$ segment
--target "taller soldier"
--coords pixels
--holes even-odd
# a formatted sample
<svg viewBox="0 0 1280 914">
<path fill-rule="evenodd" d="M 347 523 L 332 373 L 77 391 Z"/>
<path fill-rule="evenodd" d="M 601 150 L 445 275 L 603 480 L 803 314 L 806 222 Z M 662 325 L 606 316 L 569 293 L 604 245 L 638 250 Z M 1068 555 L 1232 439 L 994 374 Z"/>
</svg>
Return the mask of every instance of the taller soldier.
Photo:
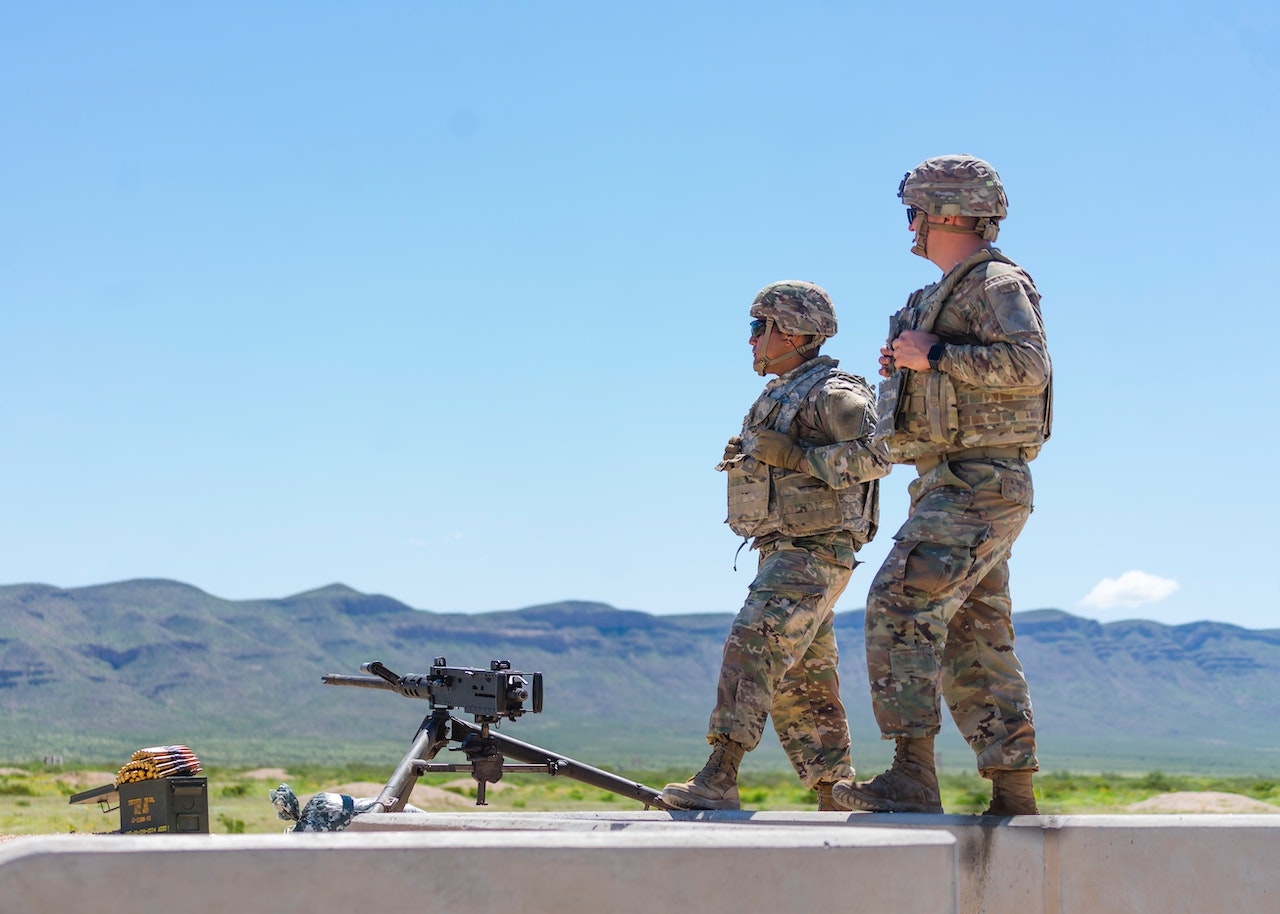
<svg viewBox="0 0 1280 914">
<path fill-rule="evenodd" d="M 826 292 L 811 282 L 787 281 L 764 287 L 752 302 L 750 342 L 756 373 L 774 375 L 748 412 L 740 435 L 731 438 L 718 469 L 727 472 L 729 526 L 759 552 L 758 571 L 727 638 L 707 738 L 713 748 L 705 767 L 686 782 L 666 785 L 661 798 L 670 807 L 689 809 L 739 809 L 738 766 L 744 754 L 758 746 L 768 717 L 802 783 L 817 792 L 819 809 L 836 809 L 830 791 L 837 780 L 853 777 L 846 715 L 839 693 L 833 610 L 856 565 L 855 552 L 874 536 L 878 520 L 878 483 L 889 467 L 881 448 L 871 442 L 877 423 L 872 390 L 864 379 L 839 370 L 835 359 L 819 354 L 820 346 L 838 330 L 834 309 Z"/>
<path fill-rule="evenodd" d="M 1037 814 L 1031 774 L 1038 770 L 1031 700 L 1021 665 L 1015 656 L 1008 565 L 1011 546 L 1032 512 L 1032 479 L 1027 465 L 1050 435 L 1051 369 L 1036 287 L 1028 273 L 993 246 L 1008 203 L 999 175 L 986 161 L 964 154 L 928 158 L 905 176 L 898 189 L 915 242 L 912 251 L 942 269 L 942 280 L 915 292 L 891 319 L 889 338 L 881 353 L 878 439 L 887 443 L 891 462 L 914 465 L 919 475 L 910 485 L 910 512 L 870 589 L 865 624 L 867 659 L 874 712 L 883 737 L 897 743 L 893 767 L 866 783 L 843 780 L 833 788 L 837 801 L 870 811 L 942 812 L 934 761 L 934 739 L 940 728 L 940 696 L 975 754 L 980 774 L 994 783 L 989 815 Z"/>
</svg>

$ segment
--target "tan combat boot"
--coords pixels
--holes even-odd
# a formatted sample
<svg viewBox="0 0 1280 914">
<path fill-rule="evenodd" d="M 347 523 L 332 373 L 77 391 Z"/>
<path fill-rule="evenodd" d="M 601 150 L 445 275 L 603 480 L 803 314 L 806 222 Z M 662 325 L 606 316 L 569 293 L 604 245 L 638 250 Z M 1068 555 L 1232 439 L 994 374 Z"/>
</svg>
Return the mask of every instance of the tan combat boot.
<svg viewBox="0 0 1280 914">
<path fill-rule="evenodd" d="M 817 795 L 818 803 L 818 811 L 850 811 L 851 807 L 843 804 L 833 796 L 833 788 L 837 781 L 829 780 L 824 780 L 816 783 L 814 789 Z"/>
<path fill-rule="evenodd" d="M 992 801 L 982 815 L 995 816 L 1038 815 L 1039 811 L 1036 803 L 1032 781 L 1033 772 L 1028 770 L 993 770 L 983 773 L 990 776 L 992 783 Z"/>
<path fill-rule="evenodd" d="M 870 781 L 859 783 L 849 780 L 838 781 L 832 790 L 834 799 L 855 808 L 876 812 L 942 813 L 939 785 L 934 768 L 934 738 L 899 738 L 892 767 Z"/>
<path fill-rule="evenodd" d="M 663 802 L 670 808 L 692 810 L 739 810 L 740 806 L 737 778 L 738 768 L 745 751 L 743 747 L 725 737 L 720 737 L 713 744 L 711 755 L 702 769 L 686 782 L 666 784 L 661 796 Z"/>
</svg>

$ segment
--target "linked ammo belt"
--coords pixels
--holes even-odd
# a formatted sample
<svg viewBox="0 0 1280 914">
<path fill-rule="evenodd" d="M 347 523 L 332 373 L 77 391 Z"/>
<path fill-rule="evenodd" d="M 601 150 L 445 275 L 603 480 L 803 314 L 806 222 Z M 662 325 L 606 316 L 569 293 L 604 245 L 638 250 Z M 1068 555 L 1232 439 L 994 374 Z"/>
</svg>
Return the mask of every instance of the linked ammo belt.
<svg viewBox="0 0 1280 914">
<path fill-rule="evenodd" d="M 915 463 L 918 472 L 922 475 L 945 461 L 985 459 L 1025 459 L 1025 452 L 1023 448 L 1011 446 L 1009 447 L 980 447 L 968 448 L 937 455 L 927 455 L 916 458 Z"/>
</svg>

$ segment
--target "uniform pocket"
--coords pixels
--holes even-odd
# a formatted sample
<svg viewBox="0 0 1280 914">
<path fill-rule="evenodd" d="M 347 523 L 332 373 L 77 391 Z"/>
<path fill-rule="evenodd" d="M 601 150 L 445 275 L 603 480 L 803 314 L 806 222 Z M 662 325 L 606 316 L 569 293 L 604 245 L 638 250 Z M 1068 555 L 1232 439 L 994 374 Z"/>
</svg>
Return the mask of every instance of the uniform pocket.
<svg viewBox="0 0 1280 914">
<path fill-rule="evenodd" d="M 1006 475 L 1001 478 L 1000 485 L 1002 497 L 1009 501 L 1029 508 L 1033 508 L 1033 488 L 1031 480 L 1022 476 Z"/>
<path fill-rule="evenodd" d="M 940 668 L 936 652 L 931 646 L 924 648 L 893 648 L 888 653 L 891 673 L 895 682 L 902 684 L 911 683 L 930 683 L 937 679 Z"/>
<path fill-rule="evenodd" d="M 964 577 L 973 563 L 974 549 L 990 534 L 990 525 L 956 518 L 948 515 L 916 516 L 894 537 L 898 541 L 893 551 L 901 555 L 901 568 L 899 580 L 895 583 L 902 593 L 915 592 L 933 595 Z"/>
</svg>

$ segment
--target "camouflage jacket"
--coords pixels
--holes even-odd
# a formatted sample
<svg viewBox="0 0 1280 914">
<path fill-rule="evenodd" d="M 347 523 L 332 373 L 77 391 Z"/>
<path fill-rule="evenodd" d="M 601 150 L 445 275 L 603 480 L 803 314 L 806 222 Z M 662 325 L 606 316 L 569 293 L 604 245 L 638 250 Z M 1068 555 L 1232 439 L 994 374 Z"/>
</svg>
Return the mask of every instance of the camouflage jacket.
<svg viewBox="0 0 1280 914">
<path fill-rule="evenodd" d="M 1051 425 L 1051 366 L 1039 304 L 1040 297 L 1029 274 L 994 248 L 966 260 L 937 282 L 912 294 L 906 306 L 891 319 L 890 343 L 902 329 L 919 329 L 934 332 L 944 345 L 937 371 L 899 371 L 881 386 L 882 432 L 892 423 L 887 440 L 893 463 L 908 463 L 920 456 L 982 446 L 1020 446 L 1032 456 L 1049 436 Z"/>
<path fill-rule="evenodd" d="M 729 523 L 737 534 L 757 538 L 771 534 L 802 536 L 845 530 L 852 532 L 858 545 L 871 541 L 878 522 L 878 480 L 891 470 L 884 448 L 871 442 L 877 421 L 873 393 L 864 379 L 838 370 L 836 360 L 820 355 L 789 372 L 770 380 L 744 419 L 740 448 L 717 467 L 728 472 Z M 805 448 L 806 465 L 799 471 L 765 465 L 747 454 L 756 431 L 767 428 L 787 433 Z"/>
</svg>

